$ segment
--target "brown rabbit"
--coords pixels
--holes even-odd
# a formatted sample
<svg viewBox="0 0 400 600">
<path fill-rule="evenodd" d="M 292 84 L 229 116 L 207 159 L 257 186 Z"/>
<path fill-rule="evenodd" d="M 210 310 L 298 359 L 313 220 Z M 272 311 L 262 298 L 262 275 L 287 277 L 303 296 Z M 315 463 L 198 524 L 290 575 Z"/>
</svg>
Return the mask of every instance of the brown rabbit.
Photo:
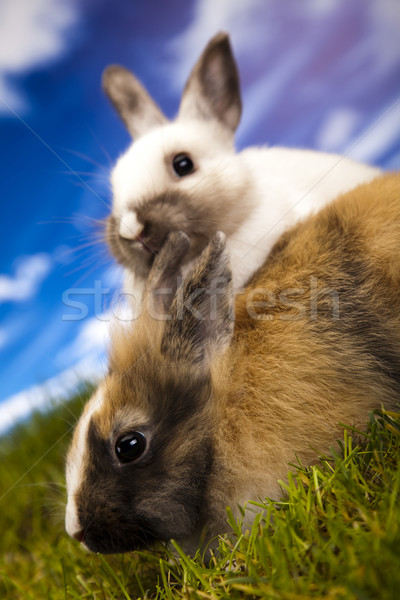
<svg viewBox="0 0 400 600">
<path fill-rule="evenodd" d="M 342 435 L 340 422 L 364 428 L 369 411 L 384 404 L 388 409 L 400 401 L 400 175 L 387 175 L 346 194 L 281 237 L 267 261 L 235 303 L 236 325 L 232 321 L 233 294 L 230 268 L 222 233 L 215 235 L 175 295 L 177 273 L 189 243 L 185 234 L 172 233 L 153 265 L 145 294 L 148 308 L 132 331 L 115 333 L 110 359 L 110 372 L 88 404 L 78 424 L 67 460 L 68 500 L 66 530 L 93 551 L 116 552 L 138 549 L 156 540 L 178 539 L 189 550 L 193 550 L 204 531 L 207 539 L 227 529 L 225 509 L 228 504 L 234 511 L 247 500 L 281 495 L 278 479 L 285 478 L 290 460 L 310 464 L 316 457 L 315 449 L 326 453 Z M 156 310 L 163 317 L 161 321 L 149 317 Z M 153 293 L 161 288 L 171 294 Z"/>
</svg>

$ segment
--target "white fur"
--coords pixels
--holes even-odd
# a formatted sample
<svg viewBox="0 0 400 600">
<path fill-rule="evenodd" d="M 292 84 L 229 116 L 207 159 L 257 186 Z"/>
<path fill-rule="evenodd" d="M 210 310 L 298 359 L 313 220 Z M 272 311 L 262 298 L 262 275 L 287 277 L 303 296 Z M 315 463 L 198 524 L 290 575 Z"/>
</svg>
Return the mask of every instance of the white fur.
<svg viewBox="0 0 400 600">
<path fill-rule="evenodd" d="M 121 218 L 130 213 L 143 199 L 155 196 L 160 193 L 182 189 L 191 192 L 208 185 L 207 179 L 213 176 L 220 178 L 219 171 L 230 164 L 229 156 L 234 157 L 232 141 L 214 124 L 185 121 L 172 123 L 155 128 L 130 145 L 128 149 L 118 160 L 111 175 L 111 180 L 113 195 L 113 211 Z M 197 171 L 188 177 L 179 179 L 173 172 L 171 162 L 174 155 L 187 151 L 195 158 Z M 235 177 L 236 171 L 226 174 Z M 219 135 L 214 135 L 217 128 Z"/>
<path fill-rule="evenodd" d="M 369 182 L 381 173 L 378 168 L 356 162 L 343 156 L 312 151 L 277 147 L 273 148 L 250 148 L 239 154 L 251 174 L 251 184 L 248 192 L 253 198 L 257 198 L 257 204 L 235 235 L 227 239 L 227 247 L 231 260 L 235 294 L 264 262 L 273 245 L 284 231 L 306 216 L 317 211 L 340 194 L 352 189 L 361 183 Z"/>
<path fill-rule="evenodd" d="M 87 405 L 84 413 L 79 421 L 75 435 L 76 442 L 71 448 L 67 458 L 66 469 L 66 479 L 68 495 L 66 510 L 66 514 L 65 525 L 67 533 L 72 537 L 80 532 L 81 528 L 78 517 L 75 496 L 79 488 L 84 476 L 83 470 L 86 463 L 85 459 L 87 439 L 87 430 L 91 419 L 94 413 L 99 411 L 103 402 L 103 393 L 100 386 Z"/>
<path fill-rule="evenodd" d="M 136 215 L 133 211 L 125 212 L 123 217 L 120 222 L 119 231 L 119 235 L 124 238 L 129 240 L 134 240 L 140 233 L 143 227 L 138 221 Z"/>
<path fill-rule="evenodd" d="M 67 533 L 72 537 L 81 532 L 82 528 L 80 524 L 77 512 L 76 495 L 85 479 L 85 466 L 90 458 L 89 452 L 87 446 L 88 428 L 92 418 L 95 414 L 101 414 L 105 400 L 106 392 L 102 383 L 92 397 L 86 406 L 84 412 L 77 425 L 74 435 L 74 443 L 71 447 L 67 457 L 66 466 L 66 480 L 68 497 L 66 509 L 65 526 Z M 150 421 L 149 415 L 137 407 L 125 406 L 114 415 L 114 420 L 115 424 L 122 423 L 126 426 L 131 422 L 133 428 L 139 425 L 147 425 Z"/>
</svg>

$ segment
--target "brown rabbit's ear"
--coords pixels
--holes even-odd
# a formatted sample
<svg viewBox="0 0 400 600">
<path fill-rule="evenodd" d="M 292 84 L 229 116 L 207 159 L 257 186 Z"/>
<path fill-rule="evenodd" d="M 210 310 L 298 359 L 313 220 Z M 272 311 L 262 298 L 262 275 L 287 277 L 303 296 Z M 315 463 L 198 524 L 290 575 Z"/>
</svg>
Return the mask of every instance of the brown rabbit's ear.
<svg viewBox="0 0 400 600">
<path fill-rule="evenodd" d="M 233 133 L 239 124 L 242 108 L 238 70 L 233 55 L 228 35 L 224 33 L 219 33 L 210 41 L 193 69 L 185 87 L 179 112 L 179 118 L 190 118 L 210 120 L 217 120 Z"/>
<path fill-rule="evenodd" d="M 190 244 L 188 236 L 184 232 L 175 231 L 170 233 L 159 254 L 155 259 L 145 285 L 143 302 L 145 303 L 148 314 L 156 319 L 165 320 L 167 317 L 167 313 L 175 296 L 178 287 L 182 280 L 180 267 L 184 258 L 188 251 Z"/>
<path fill-rule="evenodd" d="M 197 264 L 187 276 L 177 293 L 169 311 L 169 319 L 166 323 L 161 345 L 161 352 L 173 360 L 184 360 L 194 364 L 201 364 L 207 366 L 214 352 L 222 352 L 230 343 L 234 328 L 232 275 L 228 256 L 225 250 L 225 235 L 219 231 L 212 239 L 202 254 Z"/>
<path fill-rule="evenodd" d="M 132 137 L 135 139 L 146 133 L 153 128 L 169 122 L 168 121 L 146 90 L 138 80 L 128 69 L 118 65 L 111 65 L 104 70 L 102 79 L 103 89 L 123 121 Z"/>
</svg>

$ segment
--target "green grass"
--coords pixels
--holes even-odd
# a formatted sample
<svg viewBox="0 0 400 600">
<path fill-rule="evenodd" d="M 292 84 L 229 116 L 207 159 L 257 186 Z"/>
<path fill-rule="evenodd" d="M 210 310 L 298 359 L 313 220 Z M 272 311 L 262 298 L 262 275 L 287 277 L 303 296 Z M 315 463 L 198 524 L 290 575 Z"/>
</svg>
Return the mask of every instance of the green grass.
<svg viewBox="0 0 400 600">
<path fill-rule="evenodd" d="M 302 600 L 310 598 L 349 599 L 400 598 L 400 414 L 380 413 L 373 416 L 366 436 L 345 430 L 341 454 L 323 458 L 312 469 L 298 468 L 285 488 L 287 495 L 282 502 L 258 504 L 263 509 L 250 530 L 244 529 L 227 513 L 234 534 L 220 538 L 219 550 L 205 566 L 200 553 L 193 559 L 186 556 L 176 544 L 174 552 L 161 548 L 157 551 L 105 557 L 86 553 L 64 533 L 64 457 L 71 433 L 71 426 L 80 412 L 84 398 L 77 397 L 62 406 L 57 406 L 46 414 L 37 413 L 29 423 L 16 427 L 10 435 L 0 440 L 0 599 L 110 599 L 153 598 L 169 600 L 180 598 L 255 598 Z"/>
</svg>

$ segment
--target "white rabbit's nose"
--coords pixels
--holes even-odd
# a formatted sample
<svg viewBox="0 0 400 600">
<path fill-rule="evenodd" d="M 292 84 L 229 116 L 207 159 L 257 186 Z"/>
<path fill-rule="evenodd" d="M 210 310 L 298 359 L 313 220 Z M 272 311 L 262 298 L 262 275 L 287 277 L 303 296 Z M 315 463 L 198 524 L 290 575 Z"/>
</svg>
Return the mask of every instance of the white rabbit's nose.
<svg viewBox="0 0 400 600">
<path fill-rule="evenodd" d="M 129 240 L 133 240 L 139 236 L 143 229 L 143 225 L 138 222 L 135 212 L 129 211 L 123 215 L 120 221 L 119 230 L 119 235 L 124 238 Z"/>
</svg>

